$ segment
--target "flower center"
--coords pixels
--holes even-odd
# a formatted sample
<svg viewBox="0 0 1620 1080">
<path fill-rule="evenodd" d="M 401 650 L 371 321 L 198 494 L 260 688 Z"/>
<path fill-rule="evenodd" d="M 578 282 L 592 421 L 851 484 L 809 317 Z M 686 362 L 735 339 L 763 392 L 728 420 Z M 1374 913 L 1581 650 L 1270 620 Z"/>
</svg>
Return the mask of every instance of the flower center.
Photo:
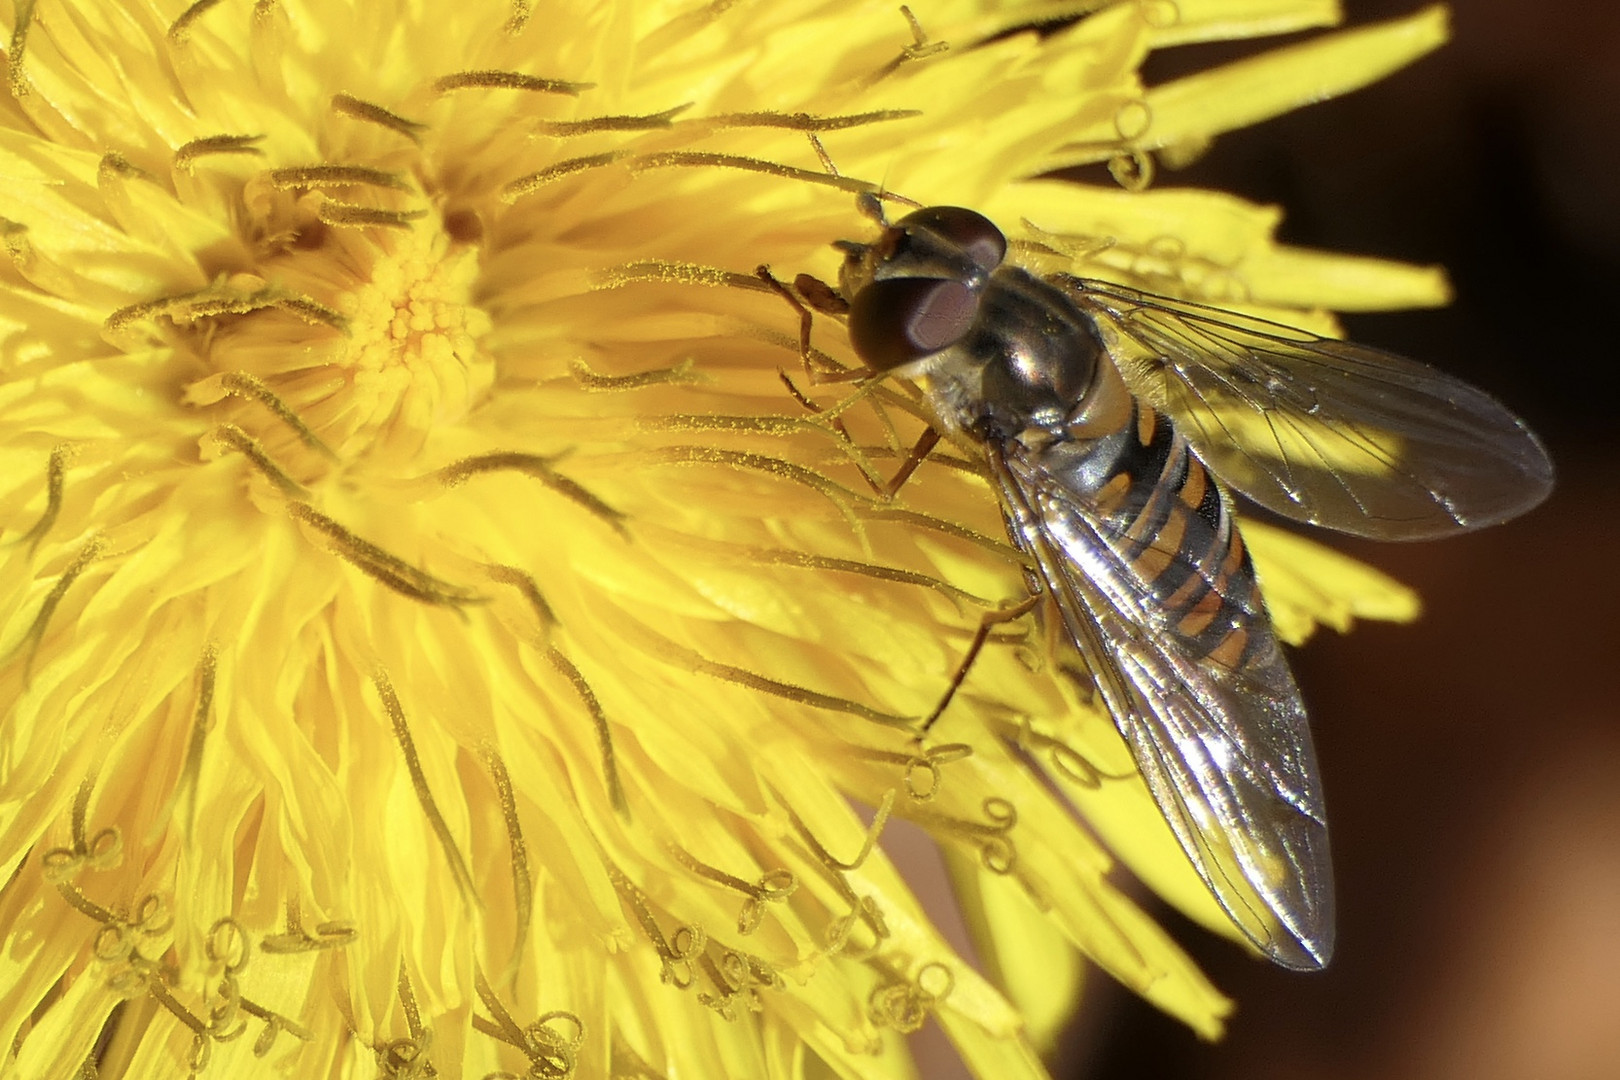
<svg viewBox="0 0 1620 1080">
<path fill-rule="evenodd" d="M 349 323 L 349 333 L 329 363 L 344 376 L 334 449 L 342 456 L 358 440 L 370 451 L 416 452 L 436 428 L 462 419 L 493 380 L 493 361 L 478 348 L 478 340 L 490 327 L 489 317 L 471 302 L 471 290 L 479 269 L 476 248 L 455 245 L 443 234 L 415 228 L 398 237 L 386 250 L 378 249 L 368 274 L 338 295 L 332 305 Z"/>
<path fill-rule="evenodd" d="M 467 415 L 494 381 L 494 360 L 479 344 L 491 326 L 489 316 L 472 301 L 480 249 L 428 224 L 432 217 L 354 228 L 321 222 L 302 205 L 285 218 L 263 222 L 257 267 L 177 303 L 171 314 L 177 323 L 193 323 L 211 312 L 233 316 L 199 336 L 211 374 L 186 387 L 188 404 L 218 408 L 217 420 L 245 434 L 294 481 L 307 484 L 327 472 L 332 461 L 397 466 L 430 452 L 430 444 Z"/>
</svg>

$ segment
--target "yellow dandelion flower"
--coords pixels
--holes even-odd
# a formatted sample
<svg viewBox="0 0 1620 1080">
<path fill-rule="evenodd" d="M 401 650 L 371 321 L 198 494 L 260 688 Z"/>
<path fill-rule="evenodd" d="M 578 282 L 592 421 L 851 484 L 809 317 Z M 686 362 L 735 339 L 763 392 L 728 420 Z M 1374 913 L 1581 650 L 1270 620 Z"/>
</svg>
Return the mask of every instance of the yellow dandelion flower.
<svg viewBox="0 0 1620 1080">
<path fill-rule="evenodd" d="M 1328 26 L 1338 14 L 1325 0 L 1024 3 L 531 3 L 526 0 L 6 0 L 8 94 L 0 131 L 0 765 L 0 1073 L 9 1076 L 253 1076 L 906 1077 L 912 1069 L 904 1035 L 934 1017 L 978 1076 L 1044 1076 L 1038 1057 L 1075 998 L 1081 955 L 1210 1037 L 1229 1005 L 1109 874 L 1116 858 L 1197 919 L 1236 936 L 1166 830 L 1111 723 L 1079 692 L 1071 665 L 1024 621 L 1000 625 L 929 743 L 914 738 L 985 614 L 1022 597 L 1022 568 L 979 471 L 952 452 L 935 455 L 893 499 L 877 491 L 924 425 L 914 399 L 805 378 L 796 317 L 755 268 L 835 276 L 834 240 L 870 232 L 853 196 L 879 190 L 977 208 L 1095 276 L 1167 282 L 1182 294 L 1312 311 L 1439 303 L 1437 272 L 1277 246 L 1275 211 L 1204 191 L 1085 189 L 1023 179 L 1062 166 L 1107 161 L 1127 187 L 1145 187 L 1155 155 L 1187 155 L 1220 132 L 1368 82 L 1440 43 L 1442 13 L 1327 37 L 1145 91 L 1136 70 L 1152 48 Z M 1254 529 L 1253 544 L 1282 632 L 1413 613 L 1405 590 L 1305 542 Z M 948 946 L 883 854 L 887 818 L 917 821 L 946 852 L 981 940 L 978 967 Z M 855 364 L 837 326 L 815 327 L 819 369 Z"/>
</svg>

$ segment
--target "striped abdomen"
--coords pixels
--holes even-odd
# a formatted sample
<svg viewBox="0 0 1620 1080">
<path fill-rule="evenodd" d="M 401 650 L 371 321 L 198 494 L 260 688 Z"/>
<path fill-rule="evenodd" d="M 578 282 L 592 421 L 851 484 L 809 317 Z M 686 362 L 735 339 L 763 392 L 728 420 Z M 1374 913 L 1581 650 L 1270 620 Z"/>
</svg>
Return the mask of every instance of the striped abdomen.
<svg viewBox="0 0 1620 1080">
<path fill-rule="evenodd" d="M 1090 441 L 1078 455 L 1084 467 L 1069 470 L 1069 489 L 1089 500 L 1101 536 L 1136 574 L 1152 625 L 1183 640 L 1187 653 L 1230 669 L 1242 669 L 1252 658 L 1267 662 L 1262 644 L 1270 641 L 1269 622 L 1256 589 L 1254 571 L 1237 525 L 1214 480 L 1170 422 L 1147 405 L 1133 401 L 1130 421 L 1116 432 Z"/>
</svg>

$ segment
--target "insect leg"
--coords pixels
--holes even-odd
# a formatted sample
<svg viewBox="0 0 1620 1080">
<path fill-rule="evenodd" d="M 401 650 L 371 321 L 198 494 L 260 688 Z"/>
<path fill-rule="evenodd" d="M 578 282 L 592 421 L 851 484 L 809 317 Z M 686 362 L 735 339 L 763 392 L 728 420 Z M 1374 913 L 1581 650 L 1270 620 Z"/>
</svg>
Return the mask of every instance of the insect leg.
<svg viewBox="0 0 1620 1080">
<path fill-rule="evenodd" d="M 795 401 L 809 413 L 818 414 L 824 412 L 823 407 L 810 399 L 799 389 L 786 372 L 779 368 L 778 372 L 779 378 Z M 841 416 L 833 416 L 832 427 L 847 444 L 853 445 L 854 441 Z M 862 469 L 861 474 L 874 489 L 878 489 L 874 480 Z"/>
<path fill-rule="evenodd" d="M 806 376 L 815 384 L 857 380 L 872 374 L 864 367 L 845 371 L 819 372 L 812 367 L 811 333 L 813 324 L 812 307 L 825 314 L 840 315 L 848 311 L 848 305 L 830 286 L 808 275 L 800 274 L 791 287 L 775 278 L 767 264 L 756 267 L 755 275 L 773 292 L 787 302 L 799 316 L 800 324 L 799 339 L 800 353 Z"/>
<path fill-rule="evenodd" d="M 886 499 L 892 498 L 914 473 L 941 439 L 939 431 L 931 426 L 923 431 L 897 472 L 886 484 L 880 487 L 873 482 L 874 490 Z"/>
<path fill-rule="evenodd" d="M 992 629 L 997 625 L 1013 621 L 1027 614 L 1034 609 L 1041 597 L 1041 593 L 1034 593 L 1016 604 L 988 612 L 981 617 L 980 624 L 964 656 L 939 702 L 922 723 L 919 736 L 925 736 L 946 709 L 963 683 L 970 668 L 987 642 Z"/>
</svg>

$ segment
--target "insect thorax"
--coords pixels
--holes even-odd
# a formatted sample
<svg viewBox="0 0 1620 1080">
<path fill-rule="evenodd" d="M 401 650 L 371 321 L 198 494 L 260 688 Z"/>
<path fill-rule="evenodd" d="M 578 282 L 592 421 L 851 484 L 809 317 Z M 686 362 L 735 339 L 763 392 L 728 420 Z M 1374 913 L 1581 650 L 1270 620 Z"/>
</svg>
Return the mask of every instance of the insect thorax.
<svg viewBox="0 0 1620 1080">
<path fill-rule="evenodd" d="M 1061 438 L 1077 411 L 1083 409 L 1101 373 L 1113 370 L 1090 319 L 1060 290 L 1018 268 L 1003 265 L 991 277 L 981 294 L 974 326 L 962 340 L 919 364 L 942 420 L 947 426 L 982 440 L 1003 440 L 1021 436 Z"/>
</svg>

